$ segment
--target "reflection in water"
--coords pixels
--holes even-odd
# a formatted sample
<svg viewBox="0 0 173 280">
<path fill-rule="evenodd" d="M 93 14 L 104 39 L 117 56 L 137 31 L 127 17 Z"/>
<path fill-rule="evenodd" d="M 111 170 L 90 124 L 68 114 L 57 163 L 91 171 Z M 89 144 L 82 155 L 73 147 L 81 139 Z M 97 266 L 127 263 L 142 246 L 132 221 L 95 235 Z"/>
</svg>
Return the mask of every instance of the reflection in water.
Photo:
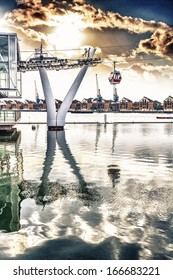
<svg viewBox="0 0 173 280">
<path fill-rule="evenodd" d="M 47 131 L 47 147 L 46 154 L 43 166 L 43 173 L 40 180 L 41 180 L 41 183 L 38 188 L 37 198 L 37 202 L 42 204 L 44 205 L 50 201 L 52 201 L 57 197 L 54 192 L 55 197 L 51 197 L 50 194 L 50 188 L 52 188 L 51 184 L 49 184 L 49 176 L 54 160 L 56 148 L 56 132 L 54 131 Z"/>
<path fill-rule="evenodd" d="M 20 132 L 18 132 L 14 141 L 8 142 L 0 142 L 0 230 L 7 232 L 11 232 L 19 230 L 20 218 L 20 203 L 18 183 L 22 180 L 22 154 L 19 149 L 20 137 Z"/>
<path fill-rule="evenodd" d="M 117 131 L 117 124 L 114 123 L 113 126 L 113 131 L 112 144 L 112 155 L 114 153 L 115 143 Z"/>
<path fill-rule="evenodd" d="M 70 149 L 67 143 L 66 142 L 65 135 L 65 131 L 61 131 L 57 133 L 57 142 L 65 158 L 70 166 L 74 174 L 78 180 L 79 184 L 78 188 L 76 190 L 81 200 L 82 199 L 86 205 L 88 205 L 93 201 L 97 200 L 98 198 L 98 193 L 92 188 L 88 188 L 87 184 L 81 174 L 79 166 L 78 166 L 74 157 L 70 150 Z"/>
<path fill-rule="evenodd" d="M 86 183 L 82 175 L 74 157 L 66 141 L 65 135 L 65 131 L 58 131 L 60 132 L 52 131 L 47 131 L 47 147 L 46 154 L 43 166 L 43 171 L 42 175 L 40 179 L 41 183 L 37 188 L 34 195 L 36 198 L 37 203 L 44 205 L 51 202 L 55 200 L 60 196 L 67 195 L 68 189 L 66 188 L 56 180 L 55 182 L 49 182 L 49 175 L 52 169 L 53 164 L 55 159 L 56 147 L 56 143 L 58 143 L 58 146 L 63 155 L 64 158 L 69 165 L 73 173 L 76 177 L 78 179 L 78 183 L 76 188 L 76 192 L 80 198 L 83 200 L 86 205 L 89 205 L 93 201 L 97 200 L 98 194 L 95 190 L 88 188 Z M 28 192 L 27 193 L 27 188 L 31 188 L 28 183 L 23 181 L 20 186 L 22 190 L 21 195 L 24 198 L 30 196 Z M 34 194 L 31 190 L 30 194 Z"/>
<path fill-rule="evenodd" d="M 108 168 L 108 174 L 111 179 L 112 185 L 112 187 L 115 187 L 116 183 L 120 182 L 119 181 L 120 175 L 120 170 L 118 166 L 116 165 L 109 165 Z"/>
<path fill-rule="evenodd" d="M 0 156 L 1 162 L 0 211 L 0 223 L 1 227 L 0 242 L 1 249 L 0 254 L 0 259 L 130 259 L 173 259 L 173 195 L 172 172 L 173 165 L 172 156 L 172 129 L 165 124 L 153 125 L 147 124 L 144 131 L 140 124 L 126 125 L 107 125 L 106 130 L 103 125 L 94 125 L 88 126 L 75 124 L 65 131 L 58 132 L 48 131 L 42 126 L 33 130 L 27 147 L 25 137 L 26 127 L 21 128 L 22 132 L 21 142 L 15 152 L 13 146 L 1 144 Z M 33 165 L 40 175 L 31 174 L 31 165 Z M 31 164 L 30 159 L 34 155 L 36 163 Z M 3 180 L 8 173 L 8 185 Z M 5 208 L 7 204 L 11 207 L 10 211 Z M 2 215 L 7 210 L 6 218 Z M 73 135 L 75 126 L 75 140 Z"/>
<path fill-rule="evenodd" d="M 101 129 L 101 124 L 99 123 L 97 123 L 96 131 L 96 135 L 95 148 L 96 152 L 97 150 L 100 137 Z"/>
<path fill-rule="evenodd" d="M 69 147 L 66 141 L 65 135 L 65 131 L 61 131 L 56 134 L 56 136 L 57 142 L 59 147 L 62 152 L 64 157 L 67 161 L 71 168 L 74 174 L 77 178 L 81 187 L 82 188 L 86 186 L 86 183 L 83 177 L 80 172 L 80 168 L 78 167 L 75 159 L 71 152 Z"/>
</svg>

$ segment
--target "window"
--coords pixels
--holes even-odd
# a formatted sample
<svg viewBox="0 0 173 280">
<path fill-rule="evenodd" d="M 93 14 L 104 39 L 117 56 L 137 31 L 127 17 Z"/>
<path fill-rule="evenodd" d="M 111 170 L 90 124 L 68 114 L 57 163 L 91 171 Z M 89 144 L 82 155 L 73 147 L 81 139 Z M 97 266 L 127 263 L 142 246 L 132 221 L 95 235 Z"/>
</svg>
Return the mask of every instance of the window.
<svg viewBox="0 0 173 280">
<path fill-rule="evenodd" d="M 14 33 L 10 33 L 8 34 L 0 33 L 0 95 L 4 97 L 7 97 L 12 98 L 21 97 L 21 96 L 20 92 L 19 94 L 18 85 L 20 89 L 21 87 L 20 88 L 21 80 L 22 79 L 18 79 L 17 66 L 17 60 L 18 44 L 17 35 Z"/>
</svg>

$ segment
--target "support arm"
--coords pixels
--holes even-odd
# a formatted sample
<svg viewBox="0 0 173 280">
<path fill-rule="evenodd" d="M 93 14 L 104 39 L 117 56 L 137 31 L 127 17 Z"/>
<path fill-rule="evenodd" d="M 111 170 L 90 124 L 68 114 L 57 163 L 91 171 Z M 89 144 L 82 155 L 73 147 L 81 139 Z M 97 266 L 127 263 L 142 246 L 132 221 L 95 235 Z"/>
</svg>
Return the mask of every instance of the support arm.
<svg viewBox="0 0 173 280">
<path fill-rule="evenodd" d="M 44 94 L 47 108 L 47 122 L 48 128 L 49 130 L 53 130 L 56 125 L 56 111 L 55 100 L 52 91 L 51 87 L 46 71 L 44 67 L 40 67 L 39 70 L 39 72 L 43 89 Z"/>
<path fill-rule="evenodd" d="M 88 63 L 82 67 L 74 81 L 72 85 L 64 99 L 62 103 L 60 108 L 57 113 L 57 121 L 56 123 L 59 128 L 59 130 L 63 130 L 64 128 L 65 122 L 65 118 L 67 113 L 74 98 L 81 83 L 85 75 L 90 63 L 90 58 L 91 60 L 93 56 L 96 50 L 97 49 L 91 48 L 88 53 Z"/>
</svg>

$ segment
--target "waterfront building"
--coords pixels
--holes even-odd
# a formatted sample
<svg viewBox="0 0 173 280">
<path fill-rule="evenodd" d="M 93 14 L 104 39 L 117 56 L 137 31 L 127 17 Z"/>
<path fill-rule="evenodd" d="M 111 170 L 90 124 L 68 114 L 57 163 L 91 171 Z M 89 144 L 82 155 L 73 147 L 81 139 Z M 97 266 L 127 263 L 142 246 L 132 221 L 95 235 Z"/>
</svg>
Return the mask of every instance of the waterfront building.
<svg viewBox="0 0 173 280">
<path fill-rule="evenodd" d="M 163 110 L 163 104 L 160 102 L 156 100 L 153 101 L 153 106 L 154 110 Z"/>
<path fill-rule="evenodd" d="M 104 109 L 104 100 L 102 98 L 98 97 L 93 99 L 91 97 L 90 100 L 91 98 L 91 103 L 90 107 L 92 110 L 101 111 Z"/>
<path fill-rule="evenodd" d="M 21 109 L 23 106 L 23 102 L 19 100 L 10 100 L 11 108 L 12 109 Z"/>
<path fill-rule="evenodd" d="M 139 100 L 139 110 L 153 110 L 153 100 L 152 100 L 149 98 L 144 96 L 143 98 Z"/>
<path fill-rule="evenodd" d="M 111 103 L 113 103 L 113 101 L 111 100 L 104 100 L 104 109 L 105 111 L 109 111 L 111 108 Z"/>
<path fill-rule="evenodd" d="M 171 96 L 169 96 L 164 100 L 163 105 L 163 109 L 166 110 L 173 110 L 173 97 Z"/>
<path fill-rule="evenodd" d="M 91 110 L 93 107 L 93 98 L 88 98 L 86 99 L 87 103 L 87 110 Z"/>
<path fill-rule="evenodd" d="M 92 110 L 97 110 L 98 108 L 98 99 L 96 98 L 84 98 L 81 102 L 81 109 Z"/>
<path fill-rule="evenodd" d="M 129 99 L 125 97 L 123 97 L 119 102 L 119 110 L 132 110 L 132 104 L 133 102 Z"/>
<path fill-rule="evenodd" d="M 5 100 L 1 100 L 0 98 L 0 109 L 5 109 L 6 107 L 6 101 Z"/>
<path fill-rule="evenodd" d="M 88 107 L 88 103 L 87 99 L 84 98 L 81 102 L 81 109 L 87 109 Z"/>
<path fill-rule="evenodd" d="M 125 97 L 124 97 L 118 102 L 114 102 L 113 100 L 109 100 L 101 99 L 103 100 L 99 102 L 97 98 L 85 98 L 81 101 L 77 100 L 76 99 L 72 101 L 72 103 L 70 107 L 71 110 L 78 110 L 82 109 L 82 110 L 105 111 L 119 111 L 117 110 L 123 111 L 127 110 L 128 112 L 129 110 L 136 111 L 140 111 L 147 110 L 145 111 L 156 110 L 173 110 L 173 97 L 170 96 L 164 100 L 163 104 L 160 102 L 156 100 L 152 100 L 146 97 L 144 97 L 139 101 L 133 101 Z M 29 110 L 38 109 L 42 109 L 46 110 L 47 109 L 46 105 L 46 101 L 44 99 L 40 99 L 38 104 L 37 105 L 35 101 L 28 100 L 22 101 L 17 100 L 19 99 L 7 100 L 9 99 L 4 100 L 0 99 L 0 109 L 8 110 L 12 109 L 16 110 L 16 109 L 20 110 L 21 109 L 31 109 Z M 57 110 L 61 107 L 62 101 L 57 99 L 55 99 L 56 110 Z"/>
<path fill-rule="evenodd" d="M 139 102 L 135 101 L 132 103 L 132 110 L 135 111 L 139 110 Z"/>
<path fill-rule="evenodd" d="M 28 109 L 28 101 L 26 99 L 23 103 L 23 109 Z"/>
<path fill-rule="evenodd" d="M 109 110 L 114 111 L 119 111 L 119 102 L 117 102 L 110 100 L 109 109 Z"/>
<path fill-rule="evenodd" d="M 26 104 L 25 102 L 26 106 L 25 108 L 27 109 L 31 109 L 29 110 L 35 109 L 35 104 L 37 104 L 33 101 L 29 100 L 25 100 Z"/>
</svg>

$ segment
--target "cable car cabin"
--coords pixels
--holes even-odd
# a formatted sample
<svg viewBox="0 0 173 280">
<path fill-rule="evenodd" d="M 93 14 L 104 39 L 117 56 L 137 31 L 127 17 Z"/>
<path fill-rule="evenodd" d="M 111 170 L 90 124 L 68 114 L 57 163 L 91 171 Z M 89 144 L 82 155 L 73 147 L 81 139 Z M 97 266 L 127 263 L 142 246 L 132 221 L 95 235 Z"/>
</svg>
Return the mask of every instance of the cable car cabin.
<svg viewBox="0 0 173 280">
<path fill-rule="evenodd" d="M 122 76 L 121 78 L 121 73 L 120 72 L 115 70 L 116 71 L 111 72 L 108 79 L 110 80 L 108 81 L 112 84 L 119 84 L 121 82 Z"/>
</svg>

